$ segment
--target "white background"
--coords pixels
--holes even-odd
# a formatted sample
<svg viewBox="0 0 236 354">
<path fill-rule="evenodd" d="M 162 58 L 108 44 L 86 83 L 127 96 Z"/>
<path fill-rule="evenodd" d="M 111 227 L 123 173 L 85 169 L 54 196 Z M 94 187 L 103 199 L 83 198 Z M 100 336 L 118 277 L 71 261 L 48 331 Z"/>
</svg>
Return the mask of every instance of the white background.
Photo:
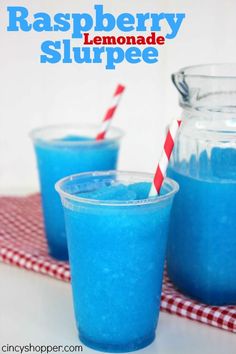
<svg viewBox="0 0 236 354">
<path fill-rule="evenodd" d="M 177 93 L 170 79 L 171 73 L 186 65 L 214 62 L 235 62 L 236 48 L 235 43 L 236 23 L 235 19 L 236 0 L 217 1 L 213 0 L 196 1 L 186 0 L 138 0 L 134 1 L 114 0 L 93 1 L 89 0 L 37 0 L 31 1 L 1 0 L 0 9 L 0 192 L 14 191 L 19 188 L 31 189 L 38 185 L 33 151 L 28 133 L 31 129 L 40 125 L 62 122 L 99 122 L 102 118 L 117 82 L 125 83 L 127 89 L 119 110 L 115 118 L 115 124 L 126 131 L 126 138 L 123 142 L 119 168 L 124 169 L 154 172 L 161 149 L 166 124 L 179 113 Z M 63 39 L 62 34 L 38 33 L 34 32 L 24 33 L 7 32 L 6 27 L 8 20 L 6 7 L 17 5 L 26 6 L 31 14 L 41 11 L 52 13 L 57 12 L 92 12 L 93 4 L 104 4 L 104 10 L 116 14 L 123 12 L 186 12 L 186 17 L 176 38 L 168 41 L 166 46 L 160 48 L 160 62 L 154 65 L 140 64 L 136 65 L 126 64 L 119 65 L 115 71 L 106 71 L 102 65 L 87 64 L 83 65 L 73 64 L 44 65 L 39 63 L 41 41 L 48 39 Z"/>
</svg>

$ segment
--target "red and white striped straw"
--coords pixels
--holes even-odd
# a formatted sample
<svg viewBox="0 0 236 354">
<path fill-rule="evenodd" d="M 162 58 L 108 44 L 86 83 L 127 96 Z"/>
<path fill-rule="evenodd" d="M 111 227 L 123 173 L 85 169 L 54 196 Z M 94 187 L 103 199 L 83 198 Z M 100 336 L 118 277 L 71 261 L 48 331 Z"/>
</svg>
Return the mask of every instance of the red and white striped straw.
<svg viewBox="0 0 236 354">
<path fill-rule="evenodd" d="M 155 196 L 160 193 L 161 187 L 165 178 L 168 165 L 174 146 L 176 136 L 179 128 L 181 124 L 181 120 L 178 120 L 174 119 L 172 123 L 171 123 L 169 127 L 164 145 L 164 148 L 159 162 L 157 168 L 151 188 L 149 194 L 150 197 Z"/>
<path fill-rule="evenodd" d="M 105 137 L 115 113 L 117 108 L 119 104 L 123 93 L 125 89 L 125 87 L 124 86 L 119 84 L 117 87 L 115 92 L 112 98 L 112 101 L 106 113 L 101 126 L 100 132 L 97 134 L 96 139 L 97 140 L 103 140 Z"/>
</svg>

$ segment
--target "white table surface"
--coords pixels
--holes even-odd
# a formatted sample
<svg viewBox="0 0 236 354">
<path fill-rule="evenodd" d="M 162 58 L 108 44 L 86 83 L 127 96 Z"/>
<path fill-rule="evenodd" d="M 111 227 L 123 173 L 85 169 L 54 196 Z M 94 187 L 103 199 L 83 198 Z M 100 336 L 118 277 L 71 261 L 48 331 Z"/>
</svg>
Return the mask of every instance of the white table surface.
<svg viewBox="0 0 236 354">
<path fill-rule="evenodd" d="M 25 345 L 31 343 L 35 345 L 79 345 L 73 314 L 72 302 L 70 284 L 12 266 L 7 265 L 0 263 L 0 277 L 1 281 L 0 296 L 0 353 L 2 344 Z M 223 330 L 218 329 L 165 313 L 161 312 L 157 333 L 157 338 L 153 344 L 138 352 L 150 354 L 236 354 L 236 335 Z M 94 353 L 96 352 L 84 346 L 83 353 Z"/>
</svg>

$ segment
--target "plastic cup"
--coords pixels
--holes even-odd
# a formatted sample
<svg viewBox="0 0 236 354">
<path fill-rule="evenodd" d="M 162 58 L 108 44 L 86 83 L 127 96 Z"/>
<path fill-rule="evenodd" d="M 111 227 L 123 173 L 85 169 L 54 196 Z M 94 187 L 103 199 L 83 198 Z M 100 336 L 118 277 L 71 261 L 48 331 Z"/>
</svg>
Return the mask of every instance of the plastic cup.
<svg viewBox="0 0 236 354">
<path fill-rule="evenodd" d="M 115 169 L 117 165 L 118 154 L 119 152 L 120 140 L 123 135 L 121 129 L 113 128 L 110 129 L 105 140 L 97 141 L 94 138 L 99 130 L 100 125 L 74 124 L 65 125 L 47 126 L 32 131 L 31 136 L 33 140 L 37 161 L 40 184 L 45 230 L 50 255 L 55 258 L 61 260 L 68 260 L 68 254 L 63 211 L 60 199 L 54 188 L 55 184 L 59 179 L 72 174 L 89 171 Z M 89 140 L 76 140 L 78 136 L 91 138 Z"/>
<path fill-rule="evenodd" d="M 80 339 L 86 346 L 105 352 L 126 352 L 140 349 L 148 345 L 154 340 L 160 305 L 163 271 L 170 214 L 173 198 L 178 189 L 177 183 L 170 179 L 166 179 L 162 189 L 163 196 L 140 200 L 99 200 L 88 198 L 83 198 L 79 193 L 97 190 L 99 186 L 103 187 L 112 183 L 119 183 L 127 185 L 139 182 L 150 182 L 150 187 L 154 176 L 143 173 L 109 171 L 80 174 L 61 179 L 56 185 L 56 189 L 60 194 L 64 208 L 72 279 L 72 285 L 75 314 Z"/>
</svg>

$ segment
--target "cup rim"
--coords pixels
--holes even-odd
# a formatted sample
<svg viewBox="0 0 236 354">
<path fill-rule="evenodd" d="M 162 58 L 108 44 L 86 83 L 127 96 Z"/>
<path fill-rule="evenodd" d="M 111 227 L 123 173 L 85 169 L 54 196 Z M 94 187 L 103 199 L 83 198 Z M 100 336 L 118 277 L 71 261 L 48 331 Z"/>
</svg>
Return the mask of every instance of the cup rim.
<svg viewBox="0 0 236 354">
<path fill-rule="evenodd" d="M 114 174 L 124 176 L 129 176 L 131 175 L 139 179 L 139 180 L 135 182 L 153 182 L 154 175 L 150 173 L 129 171 L 111 170 L 109 171 L 105 171 L 85 172 L 71 175 L 63 178 L 58 181 L 55 185 L 55 189 L 59 194 L 61 198 L 65 198 L 71 200 L 84 204 L 117 207 L 117 206 L 128 207 L 146 205 L 158 204 L 165 200 L 169 199 L 177 193 L 179 189 L 179 184 L 175 180 L 165 177 L 164 184 L 169 186 L 172 189 L 164 195 L 144 199 L 128 201 L 104 200 L 100 200 L 96 199 L 79 197 L 64 191 L 62 187 L 64 183 L 80 178 L 88 176 L 95 177 L 110 176 Z"/>
<path fill-rule="evenodd" d="M 42 135 L 46 132 L 51 130 L 52 131 L 57 129 L 61 129 L 62 131 L 66 129 L 79 129 L 83 130 L 84 129 L 93 130 L 97 133 L 101 127 L 101 124 L 85 123 L 64 123 L 60 124 L 47 125 L 41 126 L 30 131 L 29 135 L 33 142 L 40 142 L 46 144 L 54 144 L 55 142 L 53 139 L 45 139 Z M 109 127 L 109 131 L 114 133 L 114 137 L 110 137 L 106 139 L 100 140 L 93 139 L 86 141 L 66 141 L 60 140 L 56 141 L 57 146 L 88 146 L 104 144 L 106 142 L 116 142 L 121 140 L 125 134 L 123 130 L 117 127 Z"/>
</svg>

